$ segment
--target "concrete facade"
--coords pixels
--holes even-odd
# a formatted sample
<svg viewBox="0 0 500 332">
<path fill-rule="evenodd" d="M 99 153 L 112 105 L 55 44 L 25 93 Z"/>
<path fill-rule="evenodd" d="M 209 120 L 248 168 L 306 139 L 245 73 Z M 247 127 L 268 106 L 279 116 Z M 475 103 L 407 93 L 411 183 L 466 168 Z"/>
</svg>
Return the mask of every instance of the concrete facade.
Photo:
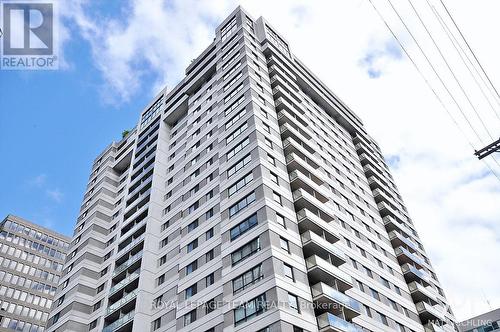
<svg viewBox="0 0 500 332">
<path fill-rule="evenodd" d="M 0 332 L 9 331 L 36 332 L 44 332 L 46 324 L 63 268 L 67 250 L 71 239 L 67 237 L 13 215 L 8 215 L 0 224 Z"/>
<path fill-rule="evenodd" d="M 141 114 L 137 127 L 121 141 L 112 144 L 95 160 L 57 297 L 64 296 L 64 303 L 51 312 L 48 331 L 392 331 L 454 331 L 454 317 L 377 144 L 366 132 L 360 119 L 292 54 L 286 40 L 262 18 L 255 20 L 239 7 L 217 28 L 214 42 L 186 68 L 186 76 L 173 90 L 160 92 Z"/>
</svg>

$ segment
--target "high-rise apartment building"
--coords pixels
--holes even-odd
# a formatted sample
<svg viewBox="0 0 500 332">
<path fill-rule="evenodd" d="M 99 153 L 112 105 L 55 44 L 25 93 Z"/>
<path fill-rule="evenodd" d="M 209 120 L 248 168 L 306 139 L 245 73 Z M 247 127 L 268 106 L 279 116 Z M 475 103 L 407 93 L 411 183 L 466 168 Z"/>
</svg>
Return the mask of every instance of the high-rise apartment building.
<svg viewBox="0 0 500 332">
<path fill-rule="evenodd" d="M 360 119 L 292 54 L 286 40 L 262 18 L 255 20 L 239 7 L 217 28 L 214 42 L 187 67 L 185 77 L 173 90 L 160 92 L 141 114 L 137 127 L 122 140 L 109 146 L 94 163 L 56 300 L 59 305 L 52 310 L 48 331 L 252 331 L 454 331 L 454 319 L 440 285 L 377 144 L 366 132 Z"/>
<path fill-rule="evenodd" d="M 71 239 L 55 232 L 12 215 L 8 215 L 0 224 L 0 332 L 10 331 L 29 332 L 45 332 L 45 327 L 63 268 L 67 250 Z"/>
</svg>

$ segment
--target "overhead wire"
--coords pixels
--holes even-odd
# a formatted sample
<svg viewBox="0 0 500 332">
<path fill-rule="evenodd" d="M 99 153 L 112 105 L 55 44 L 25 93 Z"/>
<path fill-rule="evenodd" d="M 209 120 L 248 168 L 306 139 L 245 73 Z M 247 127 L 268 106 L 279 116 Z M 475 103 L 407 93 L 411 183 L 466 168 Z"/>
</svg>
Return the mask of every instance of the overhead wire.
<svg viewBox="0 0 500 332">
<path fill-rule="evenodd" d="M 386 20 L 372 0 L 368 0 L 375 11 L 384 24 L 410 61 L 443 108 L 461 133 L 474 152 L 476 150 L 473 143 L 460 125 L 453 116 L 449 109 L 438 94 L 427 78 L 423 73 L 419 67 L 397 35 L 394 31 L 390 26 Z M 491 167 L 485 160 L 483 160 L 485 164 L 498 180 L 500 183 L 500 177 Z M 441 78 L 440 81 L 448 92 L 452 98 L 459 109 L 461 109 L 457 102 L 446 87 Z M 482 141 L 477 133 L 471 125 L 467 118 L 465 117 L 466 120 L 473 131 L 479 139 L 482 143 Z M 431 67 L 433 67 L 428 58 L 425 54 L 420 47 L 419 47 L 424 56 Z M 440 78 L 436 71 L 434 69 L 434 73 Z M 415 42 L 417 41 L 413 38 Z"/>
<path fill-rule="evenodd" d="M 448 61 L 443 54 L 441 49 L 430 32 L 427 26 L 423 20 L 413 4 L 412 4 L 411 0 L 407 0 L 409 3 L 413 11 L 416 15 L 420 23 L 421 23 L 432 42 L 438 51 L 446 66 L 452 75 L 455 81 L 464 95 L 467 100 L 469 104 L 480 121 L 483 127 L 492 140 L 495 140 L 486 125 L 483 119 L 472 102 L 468 94 L 465 90 L 455 74 Z M 387 0 L 390 2 L 391 4 L 391 0 Z"/>
</svg>

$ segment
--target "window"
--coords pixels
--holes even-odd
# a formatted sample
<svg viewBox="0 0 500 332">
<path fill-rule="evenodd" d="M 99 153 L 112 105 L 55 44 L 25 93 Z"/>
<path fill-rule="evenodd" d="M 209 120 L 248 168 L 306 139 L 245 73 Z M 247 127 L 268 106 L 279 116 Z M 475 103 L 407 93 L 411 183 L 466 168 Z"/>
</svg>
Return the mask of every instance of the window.
<svg viewBox="0 0 500 332">
<path fill-rule="evenodd" d="M 205 219 L 207 220 L 211 218 L 214 214 L 213 208 L 209 209 L 205 214 Z"/>
<path fill-rule="evenodd" d="M 251 193 L 233 205 L 229 208 L 229 216 L 231 217 L 235 215 L 252 203 L 255 201 L 255 192 L 251 192 Z"/>
<path fill-rule="evenodd" d="M 250 229 L 257 225 L 258 221 L 257 220 L 257 216 L 258 215 L 254 214 L 253 215 L 247 218 L 231 229 L 230 232 L 231 241 L 237 238 L 246 232 Z"/>
<path fill-rule="evenodd" d="M 188 233 L 192 231 L 198 227 L 198 220 L 196 220 L 194 221 L 188 225 L 187 229 Z"/>
<path fill-rule="evenodd" d="M 156 319 L 155 319 L 152 324 L 152 329 L 155 330 L 159 329 L 161 326 L 161 317 Z"/>
<path fill-rule="evenodd" d="M 159 276 L 157 280 L 157 285 L 161 285 L 162 284 L 165 282 L 165 274 L 164 274 L 160 276 Z"/>
<path fill-rule="evenodd" d="M 273 148 L 273 144 L 272 141 L 267 138 L 265 138 L 265 142 L 266 146 L 267 146 L 272 149 Z"/>
<path fill-rule="evenodd" d="M 97 327 L 97 325 L 98 319 L 97 319 L 93 321 L 89 324 L 89 331 Z"/>
<path fill-rule="evenodd" d="M 299 312 L 299 307 L 298 300 L 297 296 L 296 296 L 292 294 L 288 293 L 288 300 L 290 308 L 298 312 Z"/>
<path fill-rule="evenodd" d="M 162 305 L 163 295 L 160 295 L 160 296 L 156 298 L 153 300 L 153 304 L 155 308 L 159 308 Z"/>
<path fill-rule="evenodd" d="M 236 293 L 244 289 L 253 284 L 259 280 L 263 278 L 262 267 L 260 263 L 259 265 L 245 272 L 232 280 L 233 289 L 233 293 Z"/>
<path fill-rule="evenodd" d="M 391 299 L 388 299 L 389 302 L 391 306 L 394 310 L 398 311 L 398 309 L 397 305 L 395 301 Z"/>
<path fill-rule="evenodd" d="M 267 158 L 268 162 L 272 164 L 274 166 L 276 166 L 275 158 L 269 154 L 267 154 Z"/>
<path fill-rule="evenodd" d="M 214 236 L 214 230 L 215 229 L 211 228 L 205 233 L 206 240 L 208 240 Z"/>
<path fill-rule="evenodd" d="M 102 300 L 101 300 L 97 302 L 93 305 L 93 311 L 94 311 L 98 310 L 101 306 L 102 302 Z"/>
<path fill-rule="evenodd" d="M 370 289 L 370 290 L 372 297 L 380 301 L 380 297 L 378 292 L 375 290 L 371 288 Z"/>
<path fill-rule="evenodd" d="M 215 299 L 215 298 L 210 300 L 205 303 L 205 313 L 208 314 L 214 311 L 217 307 L 217 303 Z"/>
<path fill-rule="evenodd" d="M 250 319 L 262 313 L 266 310 L 266 303 L 265 294 L 262 294 L 246 303 L 233 310 L 234 316 L 235 326 Z"/>
<path fill-rule="evenodd" d="M 233 266 L 254 254 L 258 251 L 260 250 L 260 240 L 261 239 L 257 238 L 253 240 L 244 245 L 231 254 L 231 258 L 232 264 Z"/>
<path fill-rule="evenodd" d="M 206 262 L 211 261 L 214 257 L 214 250 L 212 249 L 205 254 L 205 258 Z"/>
<path fill-rule="evenodd" d="M 277 213 L 276 218 L 277 223 L 284 227 L 286 227 L 285 220 L 285 219 L 282 215 L 278 214 Z"/>
<path fill-rule="evenodd" d="M 246 121 L 245 123 L 244 123 L 230 134 L 226 139 L 226 144 L 228 144 L 234 140 L 236 138 L 243 132 L 247 129 L 248 125 Z"/>
<path fill-rule="evenodd" d="M 385 315 L 382 314 L 377 312 L 380 318 L 380 320 L 384 325 L 389 326 L 388 321 Z"/>
<path fill-rule="evenodd" d="M 240 119 L 246 114 L 246 109 L 244 108 L 236 115 L 230 120 L 225 124 L 225 128 L 226 130 L 228 129 Z"/>
<path fill-rule="evenodd" d="M 213 284 L 214 284 L 215 280 L 214 273 L 209 274 L 205 279 L 206 285 L 206 287 L 207 287 Z"/>
<path fill-rule="evenodd" d="M 187 275 L 193 272 L 197 269 L 197 261 L 195 261 L 186 266 L 186 275 Z"/>
<path fill-rule="evenodd" d="M 281 206 L 282 204 L 282 200 L 281 195 L 276 192 L 273 191 L 273 197 L 274 201 L 278 202 Z"/>
<path fill-rule="evenodd" d="M 292 280 L 293 281 L 295 281 L 294 276 L 293 267 L 285 263 L 284 264 L 284 273 L 285 277 L 286 277 Z"/>
<path fill-rule="evenodd" d="M 198 239 L 196 239 L 194 240 L 187 245 L 187 251 L 188 253 L 192 251 L 198 247 Z"/>
<path fill-rule="evenodd" d="M 280 244 L 281 248 L 288 252 L 289 254 L 290 250 L 289 247 L 289 243 L 288 240 L 287 240 L 282 237 L 280 237 Z"/>
<path fill-rule="evenodd" d="M 229 198 L 231 196 L 243 188 L 249 183 L 253 180 L 253 175 L 251 172 L 228 188 L 228 194 Z"/>
<path fill-rule="evenodd" d="M 390 289 L 390 286 L 389 281 L 384 278 L 381 277 L 381 280 L 384 286 Z"/>
<path fill-rule="evenodd" d="M 271 133 L 269 125 L 263 123 L 264 132 L 265 130 L 267 133 Z"/>
<path fill-rule="evenodd" d="M 227 170 L 227 174 L 228 178 L 230 177 L 247 165 L 247 164 L 251 162 L 251 156 L 252 155 L 248 154 Z"/>
<path fill-rule="evenodd" d="M 279 184 L 278 180 L 278 176 L 275 174 L 271 172 L 270 173 L 270 177 L 271 179 L 274 183 Z"/>
<path fill-rule="evenodd" d="M 186 326 L 190 324 L 195 321 L 196 321 L 196 309 L 195 309 L 184 315 L 184 326 Z"/>
<path fill-rule="evenodd" d="M 187 299 L 197 294 L 197 284 L 195 284 L 189 287 L 185 290 L 185 298 Z"/>
<path fill-rule="evenodd" d="M 103 291 L 105 286 L 105 283 L 101 284 L 99 287 L 98 285 L 97 292 L 98 293 L 99 293 Z"/>
<path fill-rule="evenodd" d="M 226 155 L 226 159 L 228 160 L 232 158 L 239 152 L 245 148 L 250 142 L 249 138 L 247 137 L 242 141 L 231 149 Z"/>
</svg>

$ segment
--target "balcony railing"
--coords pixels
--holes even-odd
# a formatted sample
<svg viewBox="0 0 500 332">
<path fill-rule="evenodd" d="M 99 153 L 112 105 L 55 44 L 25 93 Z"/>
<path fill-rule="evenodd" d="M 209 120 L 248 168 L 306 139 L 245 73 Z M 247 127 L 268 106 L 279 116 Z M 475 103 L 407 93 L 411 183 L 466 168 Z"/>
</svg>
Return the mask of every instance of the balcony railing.
<svg viewBox="0 0 500 332">
<path fill-rule="evenodd" d="M 415 265 L 418 268 L 422 268 L 425 263 L 423 259 L 414 254 L 413 255 L 410 251 L 403 247 L 397 247 L 395 250 L 396 255 L 399 261 L 405 263 L 414 263 L 411 265 Z"/>
<path fill-rule="evenodd" d="M 115 292 L 131 282 L 136 279 L 140 276 L 140 269 L 138 269 L 128 276 L 110 288 L 109 295 L 111 295 L 115 293 Z"/>
<path fill-rule="evenodd" d="M 328 313 L 324 313 L 317 317 L 318 326 L 321 332 L 363 332 L 362 328 L 359 328 L 353 324 L 348 322 L 343 319 L 332 314 L 327 312 Z"/>
<path fill-rule="evenodd" d="M 117 267 L 116 267 L 114 271 L 113 276 L 115 276 L 117 275 L 123 271 L 135 262 L 141 258 L 142 258 L 143 253 L 142 251 L 132 256 L 126 261 Z"/>
<path fill-rule="evenodd" d="M 313 299 L 319 299 L 325 296 L 332 300 L 339 305 L 338 309 L 343 306 L 343 310 L 344 314 L 349 315 L 349 318 L 353 318 L 361 314 L 360 304 L 358 301 L 343 293 L 329 286 L 322 282 L 319 282 L 311 287 Z M 321 301 L 324 302 L 324 300 Z"/>
<path fill-rule="evenodd" d="M 328 284 L 336 284 L 338 289 L 344 291 L 348 289 L 352 288 L 352 280 L 351 276 L 334 265 L 327 261 L 316 255 L 312 255 L 306 259 L 306 266 L 309 273 L 311 277 L 310 281 L 313 282 L 318 281 L 322 281 Z"/>
<path fill-rule="evenodd" d="M 135 313 L 135 311 L 131 311 L 109 325 L 104 327 L 102 331 L 103 332 L 112 332 L 116 330 L 127 323 L 133 320 Z"/>
<path fill-rule="evenodd" d="M 301 234 L 301 239 L 303 244 L 305 255 L 308 256 L 312 254 L 317 253 L 323 252 L 330 256 L 332 260 L 334 260 L 337 265 L 345 264 L 346 260 L 346 255 L 331 242 L 311 231 L 307 231 Z M 339 238 L 334 237 L 330 239 L 335 241 Z"/>
<path fill-rule="evenodd" d="M 408 284 L 408 285 L 410 292 L 414 298 L 418 301 L 427 300 L 433 302 L 433 304 L 437 304 L 438 303 L 437 299 L 437 295 L 432 287 L 427 287 L 415 281 Z"/>
<path fill-rule="evenodd" d="M 119 249 L 118 253 L 122 253 L 133 247 L 139 243 L 144 240 L 145 234 L 141 234 L 139 237 L 133 240 L 128 244 L 120 249 Z"/>
<path fill-rule="evenodd" d="M 134 290 L 126 295 L 118 301 L 109 306 L 106 310 L 106 315 L 108 315 L 118 309 L 126 303 L 136 298 L 137 296 L 137 290 Z"/>
</svg>

